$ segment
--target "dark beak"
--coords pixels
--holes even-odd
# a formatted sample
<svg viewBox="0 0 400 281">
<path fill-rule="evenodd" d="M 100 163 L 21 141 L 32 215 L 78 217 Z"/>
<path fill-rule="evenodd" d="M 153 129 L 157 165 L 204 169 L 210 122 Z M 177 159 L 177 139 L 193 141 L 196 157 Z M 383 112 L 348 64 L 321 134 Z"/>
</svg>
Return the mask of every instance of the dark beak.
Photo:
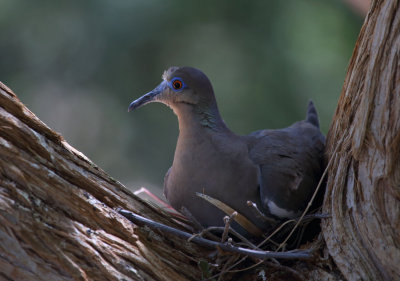
<svg viewBox="0 0 400 281">
<path fill-rule="evenodd" d="M 135 100 L 130 104 L 128 108 L 128 112 L 129 112 L 138 108 L 148 103 L 157 101 L 158 99 L 157 97 L 164 91 L 166 84 L 164 80 L 161 84 L 151 91 L 150 92 Z"/>
</svg>

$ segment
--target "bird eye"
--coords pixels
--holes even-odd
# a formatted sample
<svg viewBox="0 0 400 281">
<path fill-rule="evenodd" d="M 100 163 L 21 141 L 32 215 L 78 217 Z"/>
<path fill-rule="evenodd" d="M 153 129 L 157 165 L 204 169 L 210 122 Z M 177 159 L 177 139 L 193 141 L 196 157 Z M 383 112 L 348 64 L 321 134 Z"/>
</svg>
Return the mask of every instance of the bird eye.
<svg viewBox="0 0 400 281">
<path fill-rule="evenodd" d="M 178 90 L 181 89 L 183 85 L 181 81 L 179 80 L 174 80 L 172 84 L 174 89 Z"/>
<path fill-rule="evenodd" d="M 170 87 L 175 91 L 178 91 L 182 90 L 185 86 L 184 82 L 181 79 L 181 78 L 176 77 L 172 79 L 170 83 Z"/>
</svg>

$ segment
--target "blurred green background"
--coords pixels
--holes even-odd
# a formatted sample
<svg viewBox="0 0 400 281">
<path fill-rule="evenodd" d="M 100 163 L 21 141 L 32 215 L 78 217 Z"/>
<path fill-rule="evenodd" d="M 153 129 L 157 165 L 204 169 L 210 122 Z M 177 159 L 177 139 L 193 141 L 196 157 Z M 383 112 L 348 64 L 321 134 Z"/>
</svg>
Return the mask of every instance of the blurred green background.
<svg viewBox="0 0 400 281">
<path fill-rule="evenodd" d="M 158 85 L 164 70 L 170 66 L 194 66 L 204 71 L 213 83 L 222 116 L 230 128 L 238 134 L 246 134 L 257 129 L 285 127 L 296 121 L 304 118 L 308 100 L 313 99 L 319 112 L 322 131 L 326 133 L 336 106 L 350 57 L 363 20 L 362 16 L 355 13 L 341 0 L 239 1 L 128 0 L 46 1 L 0 0 L 0 80 L 11 88 L 28 107 L 53 129 L 62 134 L 67 141 L 90 158 L 113 177 L 129 187 L 136 189 L 143 185 L 149 187 L 162 187 L 164 174 L 172 163 L 178 129 L 176 118 L 168 108 L 160 104 L 152 104 L 128 114 L 127 109 L 130 102 Z"/>
</svg>

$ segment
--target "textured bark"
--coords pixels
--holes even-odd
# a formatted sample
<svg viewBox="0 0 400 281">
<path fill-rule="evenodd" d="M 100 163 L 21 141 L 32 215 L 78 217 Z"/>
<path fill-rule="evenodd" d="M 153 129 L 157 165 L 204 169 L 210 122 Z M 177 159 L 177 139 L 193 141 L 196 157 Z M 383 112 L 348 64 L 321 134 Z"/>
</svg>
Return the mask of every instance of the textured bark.
<svg viewBox="0 0 400 281">
<path fill-rule="evenodd" d="M 61 136 L 51 130 L 27 109 L 6 86 L 0 83 L 0 280 L 160 280 L 176 280 L 199 279 L 201 274 L 193 260 L 206 253 L 193 245 L 179 239 L 134 226 L 112 208 L 119 207 L 132 210 L 152 219 L 177 227 L 182 227 L 160 212 L 144 203 L 116 181 L 111 178 L 80 153 L 75 150 L 64 141 Z"/>
<path fill-rule="evenodd" d="M 400 15 L 399 2 L 395 0 L 381 0 L 373 3 L 360 34 L 351 60 L 340 99 L 327 139 L 328 155 L 334 158 L 327 185 L 327 192 L 325 196 L 324 211 L 332 215 L 332 219 L 323 222 L 323 232 L 330 254 L 347 280 L 400 280 L 400 138 Z"/>
</svg>

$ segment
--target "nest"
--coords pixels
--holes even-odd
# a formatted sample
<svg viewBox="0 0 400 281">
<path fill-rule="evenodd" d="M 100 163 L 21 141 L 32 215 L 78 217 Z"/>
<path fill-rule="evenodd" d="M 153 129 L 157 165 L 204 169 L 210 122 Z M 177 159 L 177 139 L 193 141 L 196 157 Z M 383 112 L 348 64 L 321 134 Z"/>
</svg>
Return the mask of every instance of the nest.
<svg viewBox="0 0 400 281">
<path fill-rule="evenodd" d="M 224 280 L 233 274 L 239 274 L 257 268 L 257 276 L 253 279 L 266 280 L 265 276 L 271 277 L 271 271 L 280 273 L 282 280 L 290 279 L 305 280 L 301 273 L 291 267 L 294 262 L 301 260 L 315 260 L 323 243 L 320 233 L 319 220 L 329 216 L 320 213 L 324 190 L 320 187 L 324 186 L 324 179 L 331 162 L 330 160 L 314 193 L 309 201 L 305 210 L 299 218 L 280 221 L 271 222 L 271 230 L 263 233 L 258 237 L 247 238 L 233 229 L 231 225 L 240 215 L 237 211 L 227 208 L 222 202 L 203 194 L 197 195 L 224 211 L 226 214 L 223 227 L 210 227 L 203 229 L 185 209 L 180 211 L 187 216 L 185 217 L 173 212 L 167 212 L 159 207 L 152 204 L 154 208 L 168 216 L 173 221 L 187 229 L 192 229 L 192 232 L 185 231 L 150 220 L 126 210 L 117 210 L 121 214 L 137 225 L 147 226 L 151 229 L 157 229 L 162 232 L 169 233 L 212 250 L 209 255 L 198 261 L 198 266 L 202 273 L 203 280 Z M 255 211 L 261 213 L 252 202 L 248 202 L 249 207 L 255 207 Z M 245 230 L 250 233 L 255 232 L 245 226 Z"/>
</svg>

